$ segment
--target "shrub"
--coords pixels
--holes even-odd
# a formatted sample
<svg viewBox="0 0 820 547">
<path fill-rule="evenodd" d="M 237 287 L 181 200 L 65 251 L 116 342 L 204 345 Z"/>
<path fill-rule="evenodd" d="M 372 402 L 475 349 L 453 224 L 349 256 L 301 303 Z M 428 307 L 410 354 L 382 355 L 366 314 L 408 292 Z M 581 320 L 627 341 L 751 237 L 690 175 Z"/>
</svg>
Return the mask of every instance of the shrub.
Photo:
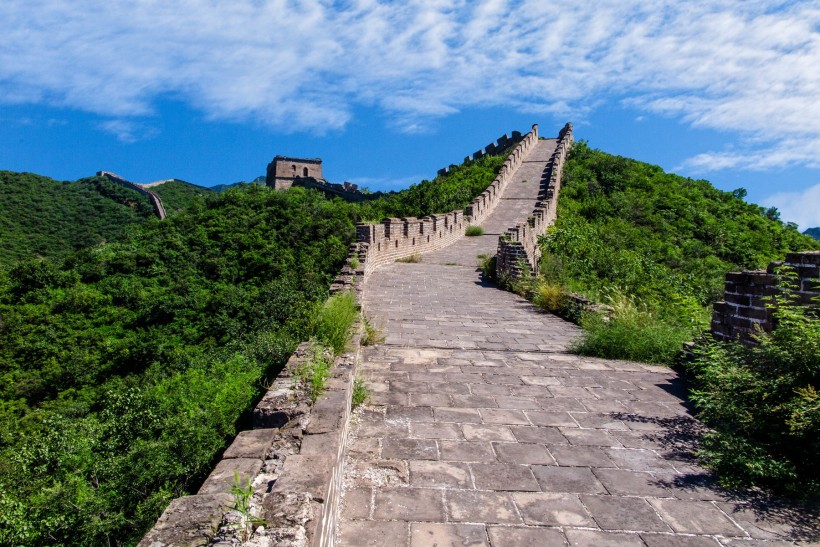
<svg viewBox="0 0 820 547">
<path fill-rule="evenodd" d="M 691 396 L 702 418 L 713 430 L 705 439 L 702 453 L 707 464 L 719 472 L 724 483 L 731 485 L 760 485 L 788 491 L 801 496 L 817 498 L 820 494 L 820 468 L 816 465 L 820 458 L 820 394 L 817 390 L 820 382 L 820 303 L 804 306 L 792 303 L 787 292 L 778 299 L 778 306 L 773 312 L 776 325 L 770 334 L 760 334 L 758 346 L 747 347 L 737 343 L 716 342 L 710 339 L 697 349 L 698 358 L 684 366 L 694 376 L 696 387 Z"/>
<path fill-rule="evenodd" d="M 351 329 L 359 313 L 358 306 L 355 296 L 350 292 L 346 292 L 330 297 L 319 309 L 316 319 L 315 335 L 318 340 L 331 348 L 336 355 L 343 353 L 350 337 Z"/>
<path fill-rule="evenodd" d="M 361 376 L 357 376 L 354 380 L 351 405 L 353 409 L 366 403 L 370 396 L 369 390 L 364 380 Z"/>
<path fill-rule="evenodd" d="M 465 236 L 480 236 L 484 235 L 484 230 L 482 226 L 474 225 L 469 225 L 466 229 Z"/>
<path fill-rule="evenodd" d="M 422 260 L 421 254 L 417 252 L 408 256 L 397 259 L 395 262 L 404 263 L 420 263 Z"/>
<path fill-rule="evenodd" d="M 572 351 L 580 354 L 608 358 L 634 360 L 671 365 L 684 342 L 693 338 L 691 329 L 662 321 L 634 298 L 617 292 L 607 300 L 612 309 L 611 313 L 605 315 L 595 312 L 585 313 L 580 320 L 584 331 L 583 336 L 572 345 Z"/>
<path fill-rule="evenodd" d="M 489 282 L 493 282 L 497 281 L 497 257 L 494 255 L 481 254 L 477 256 L 479 260 L 478 268 L 480 269 L 482 275 L 482 279 Z"/>
<path fill-rule="evenodd" d="M 380 328 L 371 323 L 363 313 L 362 316 L 362 320 L 364 328 L 364 332 L 360 342 L 362 346 L 369 346 L 384 342 L 384 337 Z"/>
<path fill-rule="evenodd" d="M 533 303 L 540 308 L 551 313 L 560 313 L 566 308 L 567 302 L 567 295 L 562 285 L 550 283 L 542 279 L 538 281 L 535 290 L 535 294 L 533 299 Z"/>
</svg>

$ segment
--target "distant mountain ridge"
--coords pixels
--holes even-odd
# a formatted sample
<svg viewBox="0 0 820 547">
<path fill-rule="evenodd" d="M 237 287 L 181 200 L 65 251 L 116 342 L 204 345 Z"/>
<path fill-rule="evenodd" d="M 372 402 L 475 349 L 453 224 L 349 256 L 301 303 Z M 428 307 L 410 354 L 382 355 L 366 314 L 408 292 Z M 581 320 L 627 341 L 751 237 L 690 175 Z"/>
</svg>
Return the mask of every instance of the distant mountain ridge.
<svg viewBox="0 0 820 547">
<path fill-rule="evenodd" d="M 814 228 L 809 228 L 803 232 L 803 233 L 812 237 L 817 240 L 820 240 L 820 227 L 812 227 Z"/>
</svg>

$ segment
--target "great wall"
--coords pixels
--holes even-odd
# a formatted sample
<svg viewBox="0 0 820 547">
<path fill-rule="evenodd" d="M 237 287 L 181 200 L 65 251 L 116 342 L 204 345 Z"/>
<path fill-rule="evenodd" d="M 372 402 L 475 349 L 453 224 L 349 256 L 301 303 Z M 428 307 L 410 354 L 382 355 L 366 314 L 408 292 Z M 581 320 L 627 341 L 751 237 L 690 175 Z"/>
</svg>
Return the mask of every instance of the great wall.
<svg viewBox="0 0 820 547">
<path fill-rule="evenodd" d="M 476 271 L 477 254 L 497 254 L 500 275 L 519 276 L 538 270 L 538 237 L 554 222 L 563 166 L 574 139 L 568 123 L 555 139 L 539 139 L 537 126 L 518 140 L 494 182 L 464 211 L 359 225 L 348 263 L 332 286 L 332 292 L 353 290 L 370 321 L 383 327 L 386 340 L 376 346 L 362 347 L 357 333 L 348 352 L 337 359 L 328 391 L 311 406 L 289 372 L 310 355 L 309 345 L 302 344 L 254 411 L 252 430 L 241 432 L 196 495 L 175 499 L 139 546 L 239 544 L 218 532 L 232 504 L 230 488 L 236 474 L 253 482 L 257 512 L 265 522 L 253 545 L 643 545 L 780 545 L 805 536 L 797 518 L 783 510 L 766 514 L 755 502 L 723 490 L 696 461 L 692 439 L 702 428 L 687 406 L 683 381 L 666 367 L 575 356 L 567 348 L 579 331 L 575 325 L 537 310 L 522 298 L 483 282 Z M 760 298 L 774 292 L 774 266 L 767 272 L 727 274 L 727 302 L 716 306 L 713 328 L 717 336 L 749 336 L 756 322 L 763 330 L 772 325 Z M 786 264 L 796 268 L 803 299 L 818 294 L 820 259 L 818 252 L 788 255 Z M 371 392 L 370 405 L 353 413 L 350 404 L 354 376 L 365 378 Z M 464 237 L 468 225 L 484 226 L 484 236 Z M 422 260 L 410 264 L 395 261 L 418 253 Z"/>
<path fill-rule="evenodd" d="M 129 181 L 112 172 L 104 171 L 100 171 L 95 174 L 99 177 L 103 177 L 115 183 L 138 192 L 139 193 L 148 197 L 155 213 L 160 220 L 164 220 L 167 216 L 164 206 L 159 196 L 154 192 L 149 190 L 149 188 L 155 187 L 175 179 L 162 180 L 146 184 L 140 184 Z"/>
</svg>

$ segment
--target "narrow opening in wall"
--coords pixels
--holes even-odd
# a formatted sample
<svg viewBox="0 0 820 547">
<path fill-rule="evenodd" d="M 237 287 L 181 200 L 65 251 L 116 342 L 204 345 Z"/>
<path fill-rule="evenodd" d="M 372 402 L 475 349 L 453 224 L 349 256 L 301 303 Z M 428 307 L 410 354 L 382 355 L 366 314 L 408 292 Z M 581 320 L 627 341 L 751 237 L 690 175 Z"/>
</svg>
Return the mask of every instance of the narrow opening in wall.
<svg viewBox="0 0 820 547">
<path fill-rule="evenodd" d="M 428 244 L 430 240 L 430 236 L 428 234 L 427 239 Z"/>
<path fill-rule="evenodd" d="M 412 238 L 412 244 L 414 247 L 415 243 L 415 238 Z"/>
<path fill-rule="evenodd" d="M 381 252 L 380 251 L 381 249 L 381 245 L 379 241 L 377 244 L 377 251 Z"/>
<path fill-rule="evenodd" d="M 398 240 L 399 239 L 395 240 L 395 247 L 398 248 L 399 244 Z"/>
</svg>

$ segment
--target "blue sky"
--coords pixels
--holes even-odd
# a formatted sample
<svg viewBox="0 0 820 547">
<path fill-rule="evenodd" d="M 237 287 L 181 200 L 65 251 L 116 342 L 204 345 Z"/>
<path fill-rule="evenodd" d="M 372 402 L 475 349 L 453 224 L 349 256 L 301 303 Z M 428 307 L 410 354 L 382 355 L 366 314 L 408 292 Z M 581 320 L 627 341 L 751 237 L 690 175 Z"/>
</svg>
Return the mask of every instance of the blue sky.
<svg viewBox="0 0 820 547">
<path fill-rule="evenodd" d="M 328 180 L 357 182 L 374 190 L 402 188 L 469 154 L 503 133 L 539 123 L 543 135 L 555 134 L 566 120 L 574 123 L 576 136 L 603 150 L 654 163 L 685 176 L 708 179 L 721 189 L 748 188 L 748 200 L 779 207 L 783 218 L 805 227 L 820 225 L 820 5 L 815 1 L 701 0 L 697 2 L 610 0 L 569 4 L 539 0 L 413 0 L 392 2 L 383 0 L 129 0 L 5 0 L 0 11 L 0 169 L 34 172 L 69 181 L 105 168 L 139 183 L 174 177 L 206 186 L 251 179 L 262 174 L 275 154 L 323 158 Z"/>
</svg>

